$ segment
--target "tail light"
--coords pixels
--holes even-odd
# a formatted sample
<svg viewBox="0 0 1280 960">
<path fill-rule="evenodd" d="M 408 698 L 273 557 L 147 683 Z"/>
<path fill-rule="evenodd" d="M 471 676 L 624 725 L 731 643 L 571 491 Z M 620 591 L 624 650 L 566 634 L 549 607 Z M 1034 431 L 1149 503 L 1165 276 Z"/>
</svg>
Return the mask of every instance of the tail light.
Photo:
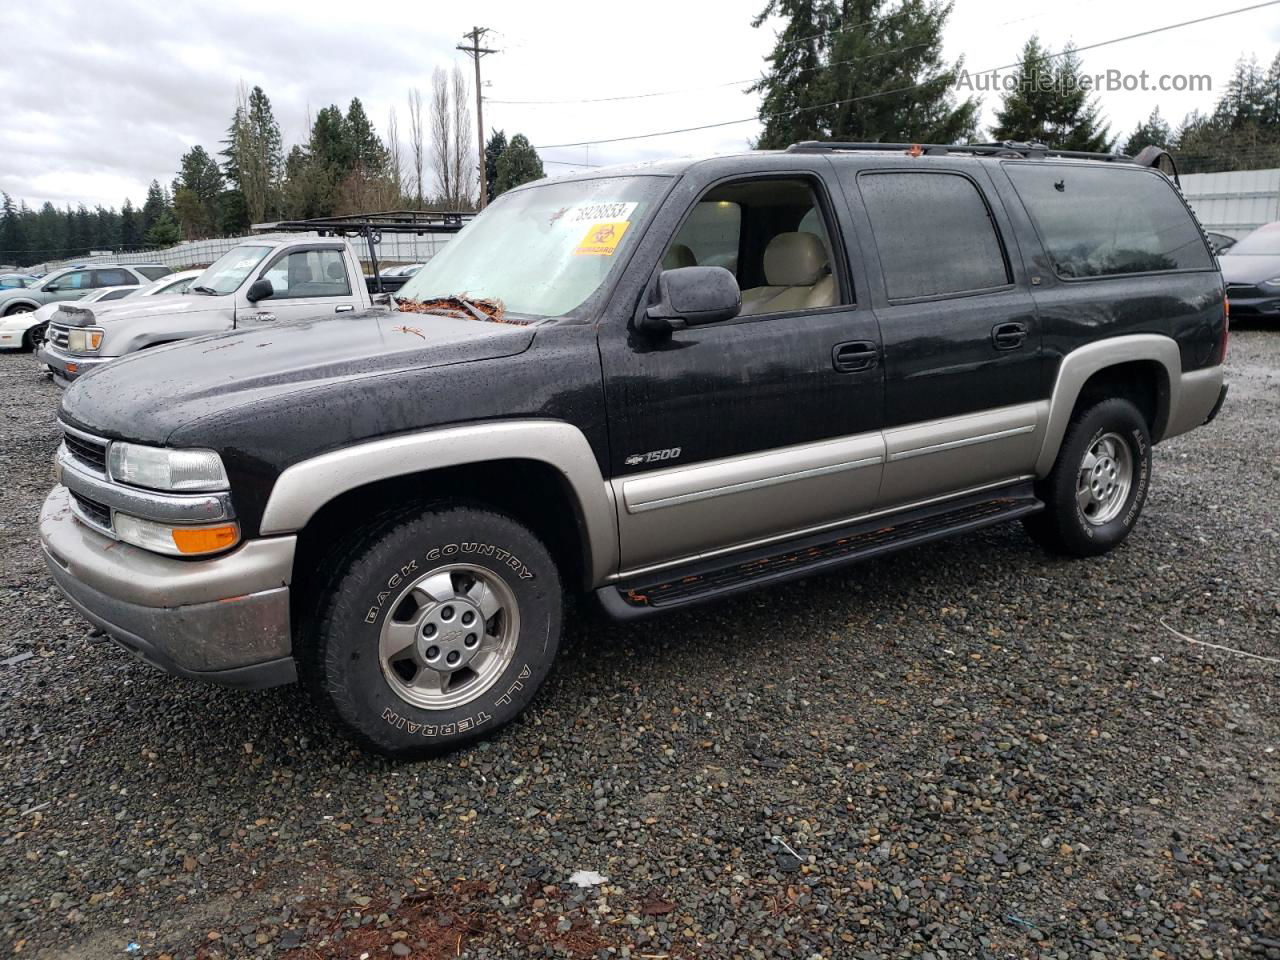
<svg viewBox="0 0 1280 960">
<path fill-rule="evenodd" d="M 1221 337 L 1217 353 L 1217 364 L 1221 364 L 1225 362 L 1228 348 L 1230 321 L 1230 315 L 1229 298 L 1224 294 L 1224 310 L 1223 323 Z"/>
</svg>

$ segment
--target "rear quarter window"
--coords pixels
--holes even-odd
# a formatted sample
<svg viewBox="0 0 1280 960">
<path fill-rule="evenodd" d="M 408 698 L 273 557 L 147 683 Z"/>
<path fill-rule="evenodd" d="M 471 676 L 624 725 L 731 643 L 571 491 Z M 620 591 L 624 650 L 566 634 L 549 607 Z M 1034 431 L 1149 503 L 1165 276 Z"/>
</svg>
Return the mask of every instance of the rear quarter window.
<svg viewBox="0 0 1280 960">
<path fill-rule="evenodd" d="M 1065 280 L 1170 271 L 1212 269 L 1213 262 L 1203 236 L 1173 186 L 1161 175 L 1136 169 L 1080 165 L 1007 163 L 1003 165 L 1031 218 L 1057 275 Z"/>
<path fill-rule="evenodd" d="M 133 268 L 138 272 L 150 280 L 154 281 L 173 272 L 169 267 L 161 266 L 141 266 Z"/>
</svg>

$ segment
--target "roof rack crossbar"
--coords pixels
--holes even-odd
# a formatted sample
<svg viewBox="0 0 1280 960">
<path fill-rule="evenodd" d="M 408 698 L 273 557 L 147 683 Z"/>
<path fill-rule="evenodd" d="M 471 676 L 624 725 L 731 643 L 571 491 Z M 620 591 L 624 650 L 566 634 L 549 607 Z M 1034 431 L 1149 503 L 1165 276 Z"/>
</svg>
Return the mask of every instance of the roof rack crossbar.
<svg viewBox="0 0 1280 960">
<path fill-rule="evenodd" d="M 809 140 L 791 144 L 786 151 L 791 153 L 814 152 L 847 152 L 868 151 L 901 152 L 919 155 L 943 156 L 953 154 L 1031 159 L 1048 157 L 1091 160 L 1109 162 L 1134 162 L 1125 154 L 1062 150 L 1053 149 L 1042 143 L 1028 143 L 1015 141 L 956 144 L 901 143 Z"/>
</svg>

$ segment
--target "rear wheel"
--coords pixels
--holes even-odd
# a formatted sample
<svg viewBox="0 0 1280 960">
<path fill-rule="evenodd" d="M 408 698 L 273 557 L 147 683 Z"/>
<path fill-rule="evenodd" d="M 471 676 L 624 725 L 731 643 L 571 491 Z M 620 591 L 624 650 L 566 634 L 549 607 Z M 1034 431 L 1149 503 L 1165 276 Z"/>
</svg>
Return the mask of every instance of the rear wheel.
<svg viewBox="0 0 1280 960">
<path fill-rule="evenodd" d="M 1112 398 L 1078 412 L 1069 425 L 1053 469 L 1037 489 L 1047 509 L 1027 519 L 1026 527 L 1035 539 L 1052 551 L 1075 556 L 1096 556 L 1117 546 L 1131 531 L 1145 503 L 1151 473 L 1150 436 L 1144 417 L 1130 401 Z"/>
<path fill-rule="evenodd" d="M 408 757 L 447 750 L 490 734 L 519 714 L 530 702 L 549 671 L 558 647 L 562 612 L 561 579 L 548 551 L 526 527 L 508 516 L 477 506 L 445 505 L 376 521 L 338 549 L 332 573 L 318 591 L 318 607 L 299 642 L 302 673 L 321 703 L 330 707 L 361 744 L 392 757 Z"/>
</svg>

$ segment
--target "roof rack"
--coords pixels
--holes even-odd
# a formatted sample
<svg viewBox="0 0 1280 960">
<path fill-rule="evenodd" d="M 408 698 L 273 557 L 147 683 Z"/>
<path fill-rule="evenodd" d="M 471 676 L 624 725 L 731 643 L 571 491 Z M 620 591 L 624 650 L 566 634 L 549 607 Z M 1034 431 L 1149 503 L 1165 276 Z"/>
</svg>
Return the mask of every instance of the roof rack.
<svg viewBox="0 0 1280 960">
<path fill-rule="evenodd" d="M 457 211 L 395 210 L 338 217 L 326 217 L 253 224 L 251 230 L 261 233 L 316 233 L 320 236 L 363 236 L 367 242 L 371 267 L 377 292 L 382 293 L 382 282 L 375 248 L 384 233 L 413 234 L 420 235 L 458 232 L 475 216 L 475 212 Z"/>
<path fill-rule="evenodd" d="M 912 156 L 944 156 L 953 154 L 1026 159 L 1040 159 L 1048 157 L 1114 162 L 1133 163 L 1133 158 L 1123 154 L 1060 150 L 1053 149 L 1042 143 L 1013 141 L 961 144 L 938 144 L 826 141 L 809 140 L 792 144 L 786 149 L 788 153 L 878 151 L 907 153 Z"/>
</svg>

